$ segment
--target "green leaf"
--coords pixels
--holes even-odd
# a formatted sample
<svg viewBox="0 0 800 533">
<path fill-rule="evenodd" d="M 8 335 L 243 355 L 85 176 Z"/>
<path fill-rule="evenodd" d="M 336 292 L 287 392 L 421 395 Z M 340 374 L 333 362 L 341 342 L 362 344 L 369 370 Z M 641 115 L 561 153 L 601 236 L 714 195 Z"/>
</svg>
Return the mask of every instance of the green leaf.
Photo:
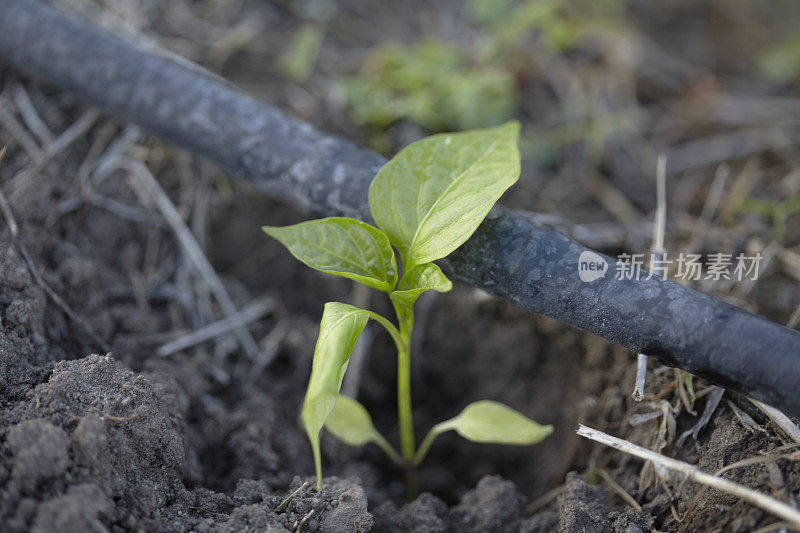
<svg viewBox="0 0 800 533">
<path fill-rule="evenodd" d="M 398 286 L 398 290 L 390 293 L 390 297 L 394 302 L 408 307 L 412 306 L 420 295 L 427 290 L 435 290 L 439 292 L 449 292 L 452 288 L 452 282 L 444 275 L 439 267 L 433 263 L 426 263 L 415 266 L 405 273 Z"/>
<path fill-rule="evenodd" d="M 532 445 L 541 441 L 553 432 L 553 425 L 541 425 L 528 418 L 517 411 L 497 402 L 485 400 L 469 404 L 460 414 L 453 418 L 440 423 L 433 427 L 420 446 L 415 457 L 415 461 L 418 465 L 425 457 L 433 441 L 437 436 L 453 429 L 462 437 L 473 442 L 515 445 Z"/>
<path fill-rule="evenodd" d="M 376 228 L 355 219 L 342 217 L 330 217 L 283 227 L 263 227 L 264 231 L 287 247 L 294 257 L 314 269 L 355 280 L 373 288 L 391 293 L 397 281 L 397 269 L 394 253 L 386 235 Z"/>
<path fill-rule="evenodd" d="M 321 456 L 319 442 L 319 434 L 324 424 L 334 407 L 354 344 L 368 321 L 370 312 L 339 302 L 329 302 L 325 306 L 320 326 L 320 331 L 314 353 L 311 374 L 302 411 L 302 419 L 312 447 L 317 477 L 317 489 L 321 489 Z"/>
<path fill-rule="evenodd" d="M 384 450 L 391 459 L 397 462 L 401 461 L 398 454 L 374 426 L 370 416 L 364 406 L 357 401 L 346 396 L 339 395 L 332 411 L 325 422 L 325 429 L 338 439 L 351 446 L 362 446 L 369 443 L 375 443 Z"/>
<path fill-rule="evenodd" d="M 370 416 L 364 406 L 355 400 L 340 394 L 333 409 L 325 422 L 325 429 L 338 439 L 351 446 L 361 446 L 373 442 L 377 433 Z"/>
<path fill-rule="evenodd" d="M 552 433 L 553 429 L 551 425 L 542 426 L 517 411 L 498 402 L 484 400 L 470 404 L 456 417 L 446 423 L 462 437 L 473 442 L 518 445 L 530 445 L 538 443 Z"/>
<path fill-rule="evenodd" d="M 519 178 L 520 166 L 518 147 L 519 122 L 511 121 L 500 127 L 456 133 L 434 135 L 414 143 L 403 149 L 378 172 L 369 189 L 369 203 L 372 214 L 377 224 L 400 251 L 406 269 L 444 257 L 464 243 L 474 232 L 497 200 Z"/>
</svg>

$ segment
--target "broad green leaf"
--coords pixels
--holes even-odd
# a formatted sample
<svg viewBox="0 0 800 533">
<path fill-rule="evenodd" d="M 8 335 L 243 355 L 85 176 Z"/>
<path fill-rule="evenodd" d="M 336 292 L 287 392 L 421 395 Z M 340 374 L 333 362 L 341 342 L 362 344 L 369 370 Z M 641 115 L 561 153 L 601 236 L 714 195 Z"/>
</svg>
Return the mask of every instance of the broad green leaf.
<svg viewBox="0 0 800 533">
<path fill-rule="evenodd" d="M 452 289 L 452 282 L 444 275 L 439 267 L 433 263 L 426 263 L 415 266 L 405 273 L 398 286 L 398 290 L 390 293 L 390 298 L 395 302 L 409 307 L 413 305 L 421 294 L 428 290 L 435 290 L 439 292 L 447 292 Z"/>
<path fill-rule="evenodd" d="M 332 411 L 325 422 L 325 429 L 338 439 L 351 446 L 362 446 L 369 443 L 375 443 L 384 450 L 391 459 L 399 462 L 400 458 L 398 454 L 374 426 L 370 416 L 364 406 L 357 401 L 346 396 L 339 395 Z"/>
<path fill-rule="evenodd" d="M 485 400 L 471 403 L 457 416 L 434 426 L 421 444 L 415 458 L 416 463 L 420 463 L 427 453 L 433 441 L 437 436 L 453 429 L 462 437 L 473 442 L 515 445 L 532 445 L 541 441 L 553 432 L 553 427 L 549 425 L 541 425 L 528 418 L 517 411 L 497 402 Z"/>
<path fill-rule="evenodd" d="M 520 165 L 518 148 L 519 124 L 513 121 L 498 127 L 464 132 L 434 135 L 414 143 L 403 149 L 378 172 L 369 189 L 369 203 L 373 218 L 400 252 L 406 269 L 444 257 L 464 243 L 474 232 L 496 201 L 519 177 Z"/>
<path fill-rule="evenodd" d="M 329 302 L 325 306 L 320 326 L 320 330 L 314 353 L 311 374 L 302 411 L 302 419 L 312 447 L 317 477 L 317 489 L 321 488 L 321 458 L 319 442 L 319 434 L 326 420 L 334 408 L 348 362 L 356 340 L 363 330 L 369 318 L 369 311 L 338 302 Z"/>
<path fill-rule="evenodd" d="M 388 292 L 393 290 L 397 281 L 397 270 L 394 253 L 385 234 L 376 228 L 355 219 L 342 217 L 330 217 L 283 227 L 262 227 L 265 232 L 282 243 L 299 260 L 309 266 L 320 271 L 352 279 L 376 289 Z"/>
</svg>

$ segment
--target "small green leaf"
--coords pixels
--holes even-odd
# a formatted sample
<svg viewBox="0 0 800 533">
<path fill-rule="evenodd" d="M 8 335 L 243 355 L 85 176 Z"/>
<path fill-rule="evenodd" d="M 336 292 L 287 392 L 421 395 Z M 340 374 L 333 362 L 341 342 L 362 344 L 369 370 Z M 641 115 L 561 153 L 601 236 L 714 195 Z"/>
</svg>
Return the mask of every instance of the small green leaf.
<svg viewBox="0 0 800 533">
<path fill-rule="evenodd" d="M 519 178 L 520 164 L 518 148 L 519 122 L 513 121 L 499 127 L 456 133 L 435 135 L 416 142 L 403 149 L 378 172 L 369 189 L 369 203 L 372 214 L 377 224 L 400 251 L 406 269 L 444 257 L 464 243 L 474 232 L 496 201 Z"/>
<path fill-rule="evenodd" d="M 426 263 L 415 266 L 405 273 L 398 286 L 398 290 L 390 293 L 390 297 L 394 302 L 408 307 L 412 306 L 420 295 L 427 290 L 435 290 L 439 292 L 449 292 L 452 288 L 452 282 L 444 275 L 439 267 L 433 263 Z"/>
<path fill-rule="evenodd" d="M 398 454 L 374 426 L 370 416 L 364 406 L 357 401 L 346 396 L 339 395 L 332 411 L 325 422 L 325 429 L 338 439 L 351 446 L 362 446 L 369 443 L 374 443 L 383 449 L 391 459 L 399 463 L 401 460 Z"/>
<path fill-rule="evenodd" d="M 453 429 L 462 437 L 473 442 L 515 445 L 532 445 L 541 441 L 553 432 L 553 425 L 541 425 L 528 418 L 517 411 L 497 402 L 484 400 L 470 404 L 457 416 L 436 425 L 431 429 L 421 444 L 415 457 L 415 464 L 421 463 L 430 448 L 433 441 L 437 436 Z"/>
<path fill-rule="evenodd" d="M 355 400 L 343 395 L 339 395 L 333 409 L 325 422 L 325 429 L 338 439 L 351 446 L 362 446 L 374 441 L 377 433 L 370 416 L 364 406 Z"/>
<path fill-rule="evenodd" d="M 517 411 L 498 402 L 483 400 L 468 405 L 457 417 L 445 422 L 462 437 L 473 442 L 506 444 L 515 445 L 530 445 L 538 443 L 552 433 L 553 429 L 551 425 L 542 426 Z"/>
<path fill-rule="evenodd" d="M 376 228 L 355 219 L 342 217 L 330 217 L 283 227 L 263 227 L 264 231 L 287 247 L 294 257 L 314 269 L 355 280 L 373 288 L 391 293 L 397 281 L 397 269 L 394 253 L 386 235 Z"/>
<path fill-rule="evenodd" d="M 329 302 L 325 306 L 320 326 L 320 331 L 314 353 L 311 374 L 302 411 L 302 419 L 312 447 L 317 477 L 317 489 L 321 489 L 321 456 L 319 442 L 319 434 L 324 424 L 334 407 L 354 344 L 364 328 L 369 318 L 369 311 L 338 302 Z"/>
</svg>

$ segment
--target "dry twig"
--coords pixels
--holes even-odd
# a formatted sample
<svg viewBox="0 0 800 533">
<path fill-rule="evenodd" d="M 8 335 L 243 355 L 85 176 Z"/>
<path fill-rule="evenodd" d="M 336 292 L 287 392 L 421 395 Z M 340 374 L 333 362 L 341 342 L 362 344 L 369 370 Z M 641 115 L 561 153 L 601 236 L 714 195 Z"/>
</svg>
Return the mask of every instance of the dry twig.
<svg viewBox="0 0 800 533">
<path fill-rule="evenodd" d="M 198 329 L 162 345 L 156 351 L 157 355 L 163 357 L 181 351 L 228 332 L 236 327 L 239 323 L 228 317 Z M 257 320 L 272 311 L 276 307 L 273 298 L 263 297 L 252 302 L 239 311 L 242 322 L 248 324 Z"/>
<path fill-rule="evenodd" d="M 686 248 L 691 252 L 697 250 L 704 242 L 722 195 L 726 181 L 730 173 L 730 167 L 726 164 L 721 164 L 718 167 L 701 212 L 699 218 L 695 220 L 689 239 L 689 243 Z"/>
<path fill-rule="evenodd" d="M 632 507 L 637 510 L 641 510 L 641 505 L 620 485 L 614 479 L 605 469 L 600 468 L 596 471 L 600 476 L 616 494 Z"/>
<path fill-rule="evenodd" d="M 243 348 L 252 361 L 258 357 L 259 351 L 258 346 L 247 329 L 244 320 L 217 274 L 192 233 L 187 226 L 177 209 L 144 163 L 136 160 L 124 160 L 119 163 L 128 169 L 135 180 L 141 185 L 145 192 L 155 204 L 175 234 L 182 249 L 208 285 L 224 312 L 234 324 L 234 330 Z"/>
<path fill-rule="evenodd" d="M 548 505 L 565 491 L 566 486 L 562 484 L 550 490 L 530 503 L 527 509 L 528 513 L 532 514 L 537 512 L 540 509 Z"/>
<path fill-rule="evenodd" d="M 764 412 L 772 421 L 778 427 L 792 440 L 796 443 L 800 443 L 800 429 L 783 413 L 779 410 L 754 399 L 749 398 L 751 402 Z"/>
<path fill-rule="evenodd" d="M 25 128 L 14 116 L 7 108 L 4 101 L 0 101 L 0 121 L 9 133 L 17 142 L 34 162 L 34 165 L 40 162 L 43 158 L 42 152 L 35 140 L 30 136 Z"/>
<path fill-rule="evenodd" d="M 306 488 L 310 483 L 309 481 L 305 481 L 296 489 L 275 508 L 275 512 L 277 513 L 283 510 L 299 492 Z"/>
<path fill-rule="evenodd" d="M 653 229 L 652 253 L 653 263 L 658 259 L 659 261 L 663 260 L 665 251 L 664 248 L 666 217 L 666 154 L 659 154 L 657 161 L 657 204 Z M 636 401 L 641 401 L 644 397 L 644 389 L 646 380 L 647 362 L 647 355 L 640 352 L 637 356 L 637 371 L 634 390 L 631 397 Z M 651 264 L 651 269 L 655 266 Z"/>
<path fill-rule="evenodd" d="M 55 139 L 52 133 L 44 121 L 42 120 L 28 94 L 22 85 L 16 85 L 13 90 L 13 98 L 22 118 L 29 130 L 35 134 L 41 143 L 47 145 L 52 143 Z"/>
<path fill-rule="evenodd" d="M 762 493 L 720 477 L 702 471 L 696 466 L 663 455 L 619 438 L 607 434 L 581 424 L 578 429 L 577 434 L 653 463 L 655 470 L 664 475 L 671 471 L 680 474 L 686 479 L 729 493 L 787 521 L 796 527 L 800 528 L 800 512 L 786 504 Z"/>
<path fill-rule="evenodd" d="M 32 164 L 19 172 L 9 180 L 10 195 L 13 195 L 26 180 L 35 173 L 40 171 L 54 158 L 85 134 L 97 120 L 101 116 L 97 110 L 90 109 L 57 137 L 54 142 L 46 146 L 41 153 L 41 157 Z"/>
<path fill-rule="evenodd" d="M 695 441 L 696 441 L 701 430 L 707 425 L 718 406 L 724 394 L 726 389 L 719 387 L 715 387 L 712 392 L 707 401 L 702 414 L 694 426 L 681 434 L 676 444 L 680 448 L 688 436 L 692 435 Z"/>
</svg>

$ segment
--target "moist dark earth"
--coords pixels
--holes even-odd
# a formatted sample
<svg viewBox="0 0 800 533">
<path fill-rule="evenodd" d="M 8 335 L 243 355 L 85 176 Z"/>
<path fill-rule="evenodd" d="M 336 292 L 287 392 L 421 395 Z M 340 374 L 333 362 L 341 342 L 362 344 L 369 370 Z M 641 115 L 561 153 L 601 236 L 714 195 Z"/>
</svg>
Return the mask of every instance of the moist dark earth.
<svg viewBox="0 0 800 533">
<path fill-rule="evenodd" d="M 304 324 L 310 335 L 290 342 L 271 369 L 253 381 L 237 375 L 235 358 L 156 358 L 130 342 L 117 353 L 92 354 L 92 338 L 48 298 L 5 228 L 0 269 L 0 301 L 3 310 L 0 376 L 2 444 L 0 519 L 7 531 L 99 531 L 114 530 L 207 531 L 278 530 L 339 531 L 548 531 L 560 523 L 564 528 L 615 527 L 622 531 L 649 530 L 654 516 L 610 505 L 600 487 L 589 488 L 582 477 L 571 474 L 563 491 L 547 510 L 531 515 L 526 498 L 513 482 L 487 472 L 525 470 L 525 490 L 542 492 L 571 467 L 571 453 L 549 468 L 545 466 L 557 453 L 550 442 L 529 451 L 467 445 L 446 437 L 436 446 L 420 480 L 425 494 L 405 506 L 397 493 L 399 475 L 374 450 L 354 451 L 325 438 L 326 471 L 339 476 L 327 478 L 320 494 L 307 484 L 312 467 L 306 440 L 296 421 L 313 341 L 313 326 Z M 564 327 L 548 323 L 548 335 L 524 324 L 525 316 L 507 305 L 481 297 L 476 304 L 473 290 L 461 287 L 447 305 L 485 316 L 460 335 L 452 336 L 459 314 L 449 313 L 423 341 L 430 363 L 419 365 L 419 426 L 450 415 L 466 398 L 499 397 L 516 406 L 535 405 L 539 420 L 558 423 L 561 442 L 575 424 L 569 395 L 531 396 L 528 388 L 569 378 L 569 372 L 557 360 L 568 345 L 546 354 L 541 335 L 576 337 Z M 37 224 L 46 225 L 47 215 L 23 218 L 20 240 L 46 280 L 87 318 L 99 335 L 128 339 L 122 333 L 156 330 L 165 310 L 156 308 L 147 313 L 123 299 L 93 292 L 121 275 L 108 263 L 137 261 L 135 227 L 105 211 L 92 209 L 60 227 L 69 229 L 58 238 Z M 386 365 L 376 365 L 374 382 L 364 384 L 365 402 L 376 409 L 378 423 L 391 431 L 391 401 L 376 399 L 392 388 Z M 348 286 L 289 266 L 288 270 L 270 270 L 269 281 L 276 286 L 314 284 L 332 296 Z M 473 358 L 508 358 L 487 381 L 477 361 L 457 361 L 477 345 Z M 513 345 L 524 345 L 529 355 L 512 370 Z M 37 213 L 52 213 L 38 190 L 32 194 Z M 382 338 L 378 338 L 375 359 L 392 357 Z M 99 242 L 84 231 L 104 227 Z M 438 302 L 432 302 L 430 316 L 437 315 Z M 16 211 L 23 213 L 24 202 L 15 202 Z M 460 444 L 458 457 L 447 457 Z M 573 338 L 571 349 L 581 350 Z M 425 386 L 436 391 L 426 396 Z"/>
<path fill-rule="evenodd" d="M 528 500 L 510 480 L 484 474 L 502 464 L 508 471 L 525 464 L 532 451 L 463 447 L 461 458 L 442 460 L 455 441 L 443 440 L 429 462 L 436 466 L 423 470 L 422 487 L 452 499 L 450 505 L 428 491 L 405 506 L 391 491 L 397 476 L 375 453 L 360 454 L 326 439 L 326 469 L 343 477 L 328 477 L 320 494 L 307 484 L 311 463 L 304 436 L 295 421 L 309 356 L 298 353 L 298 363 L 284 360 L 254 383 L 237 376 L 220 386 L 206 367 L 216 363 L 191 358 L 154 360 L 146 355 L 91 354 L 91 338 L 48 299 L 6 230 L 0 267 L 0 302 L 3 310 L 0 376 L 2 444 L 0 519 L 7 531 L 95 531 L 118 530 L 203 531 L 281 530 L 340 531 L 547 531 L 559 524 L 569 530 L 612 526 L 622 531 L 647 531 L 655 520 L 651 514 L 608 505 L 601 489 L 588 487 L 581 476 L 571 475 L 557 503 L 532 516 L 527 510 Z M 24 221 L 22 241 L 40 265 L 55 264 L 42 275 L 83 312 L 101 335 L 121 329 L 140 332 L 158 323 L 160 312 L 143 313 L 131 305 L 91 294 L 92 288 L 117 274 L 105 263 L 120 258 L 106 255 L 81 232 L 59 239 L 36 227 L 36 216 Z M 496 301 L 483 301 L 486 318 L 457 343 L 450 333 L 454 324 L 439 323 L 443 335 L 432 335 L 425 342 L 433 353 L 448 349 L 452 355 L 419 369 L 423 383 L 430 382 L 438 392 L 419 404 L 429 407 L 452 405 L 453 398 L 464 395 L 463 380 L 468 378 L 470 397 L 493 396 L 491 388 L 510 389 L 504 400 L 524 405 L 529 380 L 509 377 L 506 367 L 490 381 L 476 379 L 470 362 L 450 380 L 436 385 L 435 375 L 478 338 L 486 336 L 493 320 L 500 324 L 516 317 L 518 323 L 484 342 L 496 352 L 475 354 L 488 359 L 511 349 L 505 343 L 527 343 L 540 380 L 558 379 L 555 362 L 539 356 L 536 334 L 520 324 L 521 314 Z M 85 223 L 109 231 L 101 242 L 118 244 L 127 224 L 100 210 L 76 221 L 75 232 Z M 535 400 L 543 420 L 574 417 L 574 413 L 557 413 L 565 397 L 549 399 L 540 396 Z M 462 288 L 453 299 L 462 310 L 469 305 L 470 289 Z M 558 470 L 570 467 L 566 459 L 554 469 L 535 468 L 557 480 Z M 315 275 L 293 270 L 275 275 L 313 279 Z M 95 251 L 85 255 L 75 243 L 83 238 Z M 235 375 L 237 369 L 223 361 L 218 368 Z M 297 342 L 306 350 L 313 340 L 310 336 Z M 545 445 L 532 453 L 546 456 L 551 450 Z M 388 378 L 373 386 L 390 388 Z M 451 406 L 434 416 L 450 416 Z M 528 487 L 547 486 L 541 478 Z M 499 462 L 478 458 L 497 455 Z M 331 292 L 343 287 L 335 282 Z M 38 244 L 29 238 L 39 234 Z"/>
<path fill-rule="evenodd" d="M 625 351 L 547 319 L 533 317 L 464 285 L 421 306 L 421 350 L 414 367 L 418 432 L 457 412 L 466 402 L 480 398 L 501 399 L 539 421 L 556 425 L 556 434 L 534 448 L 471 445 L 450 434 L 439 439 L 420 473 L 421 497 L 404 505 L 399 473 L 374 449 L 353 450 L 324 437 L 326 479 L 321 493 L 313 490 L 311 455 L 297 419 L 313 347 L 316 315 L 324 299 L 351 299 L 349 283 L 323 277 L 295 265 L 258 233 L 258 220 L 283 221 L 299 215 L 243 189 L 213 199 L 209 211 L 212 258 L 234 295 L 272 294 L 276 303 L 272 315 L 252 328 L 267 333 L 280 325 L 288 331 L 276 349 L 275 361 L 255 377 L 241 371 L 242 361 L 223 338 L 189 354 L 155 356 L 151 339 L 175 311 L 169 296 L 148 293 L 143 304 L 118 287 L 142 268 L 148 253 L 159 256 L 152 263 L 168 271 L 162 291 L 170 291 L 185 263 L 163 226 L 139 224 L 92 205 L 62 215 L 58 205 L 73 192 L 61 186 L 62 171 L 15 196 L 14 207 L 22 231 L 16 241 L 4 227 L 0 268 L 1 341 L 0 374 L 0 521 L 6 531 L 553 531 L 648 531 L 652 529 L 704 529 L 712 523 L 743 532 L 771 517 L 726 495 L 708 491 L 697 506 L 689 489 L 670 500 L 660 482 L 652 480 L 637 510 L 596 483 L 598 464 L 613 472 L 619 483 L 635 494 L 642 464 L 592 448 L 573 434 L 578 420 L 619 429 L 642 443 L 658 433 L 659 419 L 633 427 L 619 424 L 631 406 L 632 359 Z M 775 433 L 745 429 L 723 405 L 696 443 L 690 438 L 677 452 L 709 471 L 781 445 Z M 360 393 L 382 431 L 394 435 L 392 355 L 388 340 L 376 333 Z M 100 354 L 88 332 L 45 294 L 20 252 L 20 243 L 44 281 L 90 324 L 99 337 L 113 339 L 113 352 Z M 734 472 L 734 478 L 771 491 L 774 481 L 763 469 L 753 466 Z M 796 491 L 800 473 L 792 463 L 780 461 L 784 491 Z M 647 387 L 653 396 L 673 382 L 670 370 L 652 376 Z M 153 232 L 163 232 L 157 251 L 147 251 Z M 764 418 L 734 395 L 737 404 L 763 423 Z M 690 427 L 696 419 L 683 413 L 678 430 Z M 693 504 L 682 525 L 670 510 L 683 513 Z M 63 169 L 79 170 L 66 160 Z M 4 168 L 15 168 L 13 155 Z"/>
<path fill-rule="evenodd" d="M 635 354 L 546 318 L 529 315 L 476 289 L 459 284 L 450 294 L 426 296 L 417 304 L 413 373 L 416 435 L 480 398 L 501 401 L 542 423 L 555 425 L 555 433 L 537 446 L 522 448 L 472 444 L 451 433 L 438 438 L 419 473 L 420 497 L 404 503 L 401 473 L 374 447 L 351 449 L 323 434 L 324 485 L 315 492 L 310 448 L 298 420 L 323 302 L 337 299 L 391 314 L 387 302 L 356 290 L 351 282 L 311 272 L 259 231 L 260 226 L 290 224 L 313 216 L 269 199 L 204 163 L 102 114 L 66 149 L 25 175 L 37 156 L 7 119 L 0 124 L 0 146 L 9 145 L 0 179 L 20 231 L 15 237 L 6 218 L 0 228 L 0 531 L 21 531 L 374 531 L 467 532 L 506 531 L 751 531 L 779 520 L 727 494 L 659 476 L 639 461 L 580 439 L 574 432 L 579 421 L 713 472 L 744 459 L 783 452 L 789 442 L 748 399 L 727 391 L 706 424 L 682 441 L 680 436 L 695 426 L 713 394 L 711 384 L 693 379 L 690 399 L 684 374 L 651 363 L 643 403 L 632 401 Z M 164 5 L 133 1 L 141 28 L 164 38 L 162 44 L 213 68 L 265 100 L 330 132 L 364 142 L 364 133 L 345 119 L 340 109 L 318 95 L 332 71 L 353 62 L 345 37 L 335 38 L 321 53 L 323 65 L 307 87 L 297 87 L 266 66 L 302 19 L 285 2 L 244 4 L 240 15 L 211 15 L 220 26 L 234 27 L 256 12 L 264 33 L 249 48 L 219 65 L 212 45 L 187 41 L 186 12 L 162 17 Z M 239 309 L 260 298 L 269 309 L 249 326 L 262 355 L 249 359 L 231 332 L 163 356 L 158 347 L 224 317 L 206 283 L 134 176 L 105 163 L 121 157 L 145 162 L 179 211 Z M 570 220 L 609 223 L 609 217 L 580 179 L 567 172 L 576 155 L 569 150 L 564 173 L 527 170 L 506 204 Z M 390 341 L 379 329 L 371 329 L 363 367 L 352 387 L 389 440 L 396 439 L 395 364 Z M 22 87 L 49 131 L 60 133 L 91 111 L 89 107 L 0 65 L 0 107 L 24 122 L 16 95 Z M 791 503 L 800 490 L 800 467 L 790 457 L 731 469 L 723 476 Z M 796 281 L 774 267 L 764 281 L 732 301 L 783 323 L 800 302 Z M 344 15 L 362 21 L 344 32 L 365 47 L 379 41 L 383 30 L 401 35 L 419 21 L 401 10 L 377 14 L 371 25 L 364 2 L 341 2 Z M 749 218 L 708 233 L 709 249 L 732 240 L 769 239 L 771 228 Z M 697 25 L 680 31 L 699 36 L 715 9 L 682 7 L 653 16 L 654 23 L 696 14 Z M 649 181 L 615 181 L 645 214 L 654 207 Z M 700 212 L 702 201 L 688 197 L 683 183 L 709 178 L 713 167 L 676 183 L 674 211 Z M 388 133 L 396 149 L 424 132 L 412 124 L 399 124 Z M 417 5 L 432 28 L 452 10 L 450 2 Z M 787 159 L 770 154 L 739 163 L 757 165 L 768 180 Z M 800 227 L 796 217 L 787 223 L 786 249 L 798 249 Z M 532 86 L 524 96 L 523 108 L 542 107 L 540 87 Z M 652 100 L 667 90 L 644 84 Z M 601 249 L 610 254 L 624 244 L 612 243 Z"/>
</svg>

